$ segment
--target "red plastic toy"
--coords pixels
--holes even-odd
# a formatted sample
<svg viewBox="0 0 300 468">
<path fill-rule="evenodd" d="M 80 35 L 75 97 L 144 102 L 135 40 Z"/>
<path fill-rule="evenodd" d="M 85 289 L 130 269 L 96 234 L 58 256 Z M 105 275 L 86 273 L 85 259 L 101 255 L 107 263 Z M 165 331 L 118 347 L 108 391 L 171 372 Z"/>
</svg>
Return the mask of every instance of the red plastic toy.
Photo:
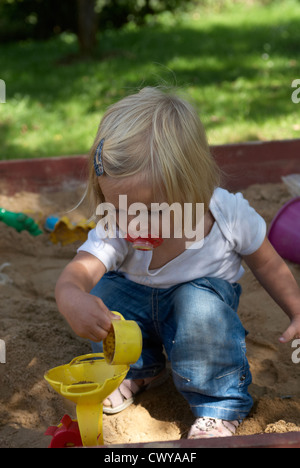
<svg viewBox="0 0 300 468">
<path fill-rule="evenodd" d="M 61 423 L 57 426 L 50 426 L 45 433 L 45 435 L 52 436 L 52 440 L 48 448 L 58 448 L 77 447 L 81 447 L 83 446 L 80 433 L 79 428 L 77 421 L 72 420 L 69 415 L 65 414 L 61 420 Z"/>
</svg>

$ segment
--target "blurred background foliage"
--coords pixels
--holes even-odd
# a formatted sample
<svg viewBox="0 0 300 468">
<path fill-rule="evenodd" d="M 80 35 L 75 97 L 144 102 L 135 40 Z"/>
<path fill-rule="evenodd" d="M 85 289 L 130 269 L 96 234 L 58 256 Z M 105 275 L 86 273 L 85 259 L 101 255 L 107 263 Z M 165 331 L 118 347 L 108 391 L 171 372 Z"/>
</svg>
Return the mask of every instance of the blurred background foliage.
<svg viewBox="0 0 300 468">
<path fill-rule="evenodd" d="M 0 41 L 12 41 L 29 38 L 34 39 L 45 39 L 65 31 L 78 33 L 78 2 L 73 0 L 0 0 Z M 190 0 L 84 0 L 83 4 L 92 4 L 96 15 L 99 29 L 118 28 L 129 22 L 140 25 L 144 24 L 147 16 L 154 15 L 163 11 L 174 11 L 185 6 L 189 3 L 194 3 Z"/>
<path fill-rule="evenodd" d="M 86 153 L 92 144 L 100 119 L 108 105 L 146 85 L 162 85 L 179 87 L 197 107 L 206 127 L 210 143 L 215 144 L 300 137 L 299 106 L 291 102 L 292 81 L 300 77 L 300 0 L 47 0 L 0 0 L 0 78 L 6 82 L 6 104 L 0 104 L 0 159 L 10 159 L 66 155 Z"/>
</svg>

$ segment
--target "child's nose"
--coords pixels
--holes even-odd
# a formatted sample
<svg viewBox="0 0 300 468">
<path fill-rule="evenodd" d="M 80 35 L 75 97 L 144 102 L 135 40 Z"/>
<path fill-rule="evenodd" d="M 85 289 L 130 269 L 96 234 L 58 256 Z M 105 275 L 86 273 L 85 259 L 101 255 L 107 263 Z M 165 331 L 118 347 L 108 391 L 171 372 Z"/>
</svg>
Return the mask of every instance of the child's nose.
<svg viewBox="0 0 300 468">
<path fill-rule="evenodd" d="M 128 215 L 127 224 L 127 231 L 130 235 L 130 231 L 133 235 L 135 232 L 135 238 L 137 234 L 140 237 L 146 237 L 150 234 L 151 230 L 151 223 L 150 216 L 147 215 L 149 214 L 139 214 L 139 213 L 136 215 Z"/>
</svg>

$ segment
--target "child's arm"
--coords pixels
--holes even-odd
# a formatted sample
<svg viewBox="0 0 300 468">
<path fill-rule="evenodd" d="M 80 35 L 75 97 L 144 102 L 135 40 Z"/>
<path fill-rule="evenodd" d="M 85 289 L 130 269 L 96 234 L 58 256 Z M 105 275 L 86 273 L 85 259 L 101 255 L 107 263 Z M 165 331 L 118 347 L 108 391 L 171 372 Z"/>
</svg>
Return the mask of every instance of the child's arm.
<svg viewBox="0 0 300 468">
<path fill-rule="evenodd" d="M 100 341 L 104 339 L 111 326 L 111 322 L 112 318 L 116 318 L 105 305 L 100 298 L 89 294 L 91 290 L 103 276 L 106 271 L 104 264 L 94 256 L 86 252 L 79 252 L 63 271 L 56 285 L 55 293 L 58 309 L 65 318 L 75 333 L 80 337 L 89 339 L 93 341 Z"/>
<path fill-rule="evenodd" d="M 257 251 L 250 255 L 243 257 L 246 263 L 252 271 L 255 276 L 269 294 L 291 319 L 291 324 L 279 339 L 283 343 L 287 342 L 295 337 L 300 336 L 300 289 L 295 279 L 287 265 L 281 257 L 277 253 L 266 237 L 261 247 Z"/>
</svg>

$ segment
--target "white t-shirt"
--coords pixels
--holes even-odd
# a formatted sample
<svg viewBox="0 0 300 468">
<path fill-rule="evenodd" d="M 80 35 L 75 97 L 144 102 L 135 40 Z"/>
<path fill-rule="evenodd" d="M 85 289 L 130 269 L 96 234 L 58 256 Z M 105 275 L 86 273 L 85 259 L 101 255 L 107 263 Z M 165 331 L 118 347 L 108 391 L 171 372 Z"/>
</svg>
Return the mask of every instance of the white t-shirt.
<svg viewBox="0 0 300 468">
<path fill-rule="evenodd" d="M 123 273 L 125 277 L 137 283 L 156 288 L 168 288 L 174 285 L 203 277 L 216 277 L 226 280 L 231 283 L 238 281 L 245 272 L 241 264 L 242 256 L 254 253 L 262 244 L 266 235 L 266 224 L 263 218 L 250 206 L 241 193 L 233 194 L 218 187 L 214 192 L 210 204 L 210 209 L 215 219 L 213 226 L 210 232 L 201 243 L 201 247 L 196 249 L 192 248 L 188 249 L 162 267 L 154 270 L 149 270 L 152 255 L 152 251 L 140 251 L 133 248 L 132 244 L 124 239 L 117 238 L 113 239 L 101 239 L 100 229 L 94 229 L 89 232 L 88 239 L 78 250 L 87 252 L 97 257 L 106 267 L 107 271 L 118 271 Z"/>
</svg>

